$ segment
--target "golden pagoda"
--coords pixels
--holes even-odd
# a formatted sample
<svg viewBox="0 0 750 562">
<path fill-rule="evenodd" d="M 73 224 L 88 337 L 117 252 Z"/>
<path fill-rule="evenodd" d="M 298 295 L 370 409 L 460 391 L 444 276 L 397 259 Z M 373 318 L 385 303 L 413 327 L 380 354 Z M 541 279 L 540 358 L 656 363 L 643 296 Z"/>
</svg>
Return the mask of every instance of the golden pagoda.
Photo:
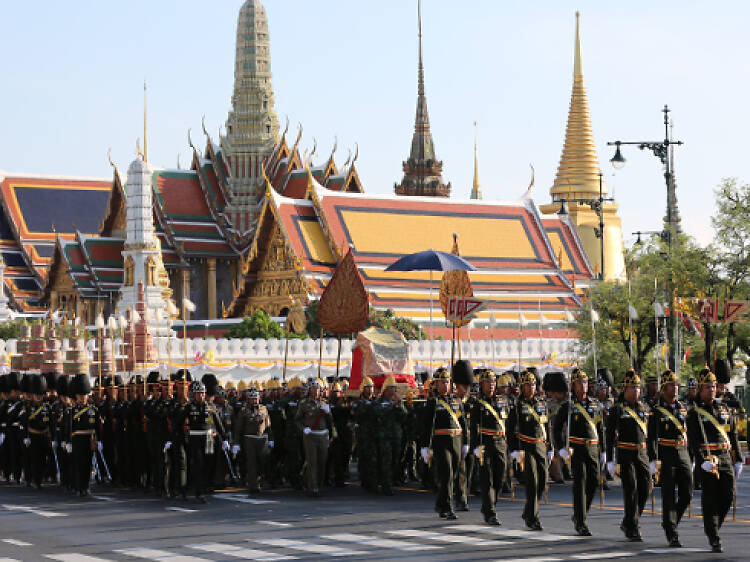
<svg viewBox="0 0 750 562">
<path fill-rule="evenodd" d="M 601 170 L 595 146 L 584 81 L 582 66 L 580 32 L 580 14 L 576 12 L 576 25 L 573 85 L 564 145 L 555 181 L 550 191 L 552 203 L 540 206 L 540 210 L 546 214 L 558 213 L 565 198 L 570 219 L 577 229 L 590 262 L 596 273 L 604 272 L 605 280 L 625 279 L 624 253 L 621 221 L 617 213 L 618 205 L 611 201 L 603 203 L 604 268 L 602 269 L 601 242 L 596 233 L 599 227 L 599 218 L 591 206 L 584 203 L 567 202 L 572 199 L 599 200 L 600 190 L 604 198 L 608 197 L 607 187 L 600 175 Z"/>
</svg>

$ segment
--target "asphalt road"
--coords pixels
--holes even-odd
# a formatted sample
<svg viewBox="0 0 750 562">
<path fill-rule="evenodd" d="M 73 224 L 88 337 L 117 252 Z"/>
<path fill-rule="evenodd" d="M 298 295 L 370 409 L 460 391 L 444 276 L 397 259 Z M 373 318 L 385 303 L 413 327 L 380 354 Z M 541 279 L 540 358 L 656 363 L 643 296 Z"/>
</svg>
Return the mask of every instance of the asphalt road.
<svg viewBox="0 0 750 562">
<path fill-rule="evenodd" d="M 497 506 L 502 527 L 490 528 L 484 524 L 479 509 L 479 498 L 470 498 L 470 513 L 459 513 L 459 521 L 446 522 L 433 513 L 433 494 L 415 488 L 399 489 L 393 498 L 366 494 L 357 485 L 325 490 L 322 498 L 314 499 L 287 489 L 266 492 L 250 499 L 239 489 L 218 492 L 204 505 L 189 501 L 157 499 L 135 491 L 96 486 L 91 497 L 82 500 L 52 487 L 39 493 L 23 486 L 0 485 L 0 562 L 57 560 L 67 562 L 127 561 L 146 560 L 196 562 L 226 560 L 317 560 L 335 558 L 378 560 L 395 559 L 426 560 L 522 560 L 528 562 L 613 559 L 694 560 L 749 560 L 750 486 L 744 473 L 739 485 L 737 522 L 727 521 L 722 530 L 725 554 L 710 554 L 700 518 L 700 492 L 696 492 L 692 518 L 683 520 L 679 529 L 684 549 L 668 549 L 660 524 L 658 489 L 656 495 L 656 515 L 651 517 L 649 504 L 641 522 L 644 543 L 628 543 L 619 530 L 622 501 L 618 485 L 608 492 L 603 510 L 596 499 L 590 515 L 591 539 L 574 536 L 571 520 L 570 485 L 551 485 L 550 503 L 541 506 L 542 533 L 525 532 L 521 517 L 523 490 L 519 489 L 515 501 L 506 496 Z"/>
</svg>

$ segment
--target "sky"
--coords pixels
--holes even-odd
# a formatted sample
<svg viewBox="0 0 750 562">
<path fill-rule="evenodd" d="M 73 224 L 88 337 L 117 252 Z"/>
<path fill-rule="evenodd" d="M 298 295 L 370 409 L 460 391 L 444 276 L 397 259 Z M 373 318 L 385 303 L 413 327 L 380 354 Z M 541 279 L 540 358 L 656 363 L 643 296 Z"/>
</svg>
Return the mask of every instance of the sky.
<svg viewBox="0 0 750 562">
<path fill-rule="evenodd" d="M 618 3 L 596 1 L 422 0 L 427 102 L 437 154 L 444 163 L 444 180 L 452 182 L 452 197 L 467 198 L 472 184 L 474 123 L 478 122 L 479 167 L 484 199 L 515 200 L 526 191 L 532 163 L 536 171 L 534 197 L 538 205 L 548 202 L 563 143 L 572 83 L 575 11 L 581 11 L 583 67 L 597 149 L 607 184 L 619 203 L 626 246 L 634 241 L 633 231 L 661 229 L 667 197 L 660 162 L 651 154 L 631 147 L 623 152 L 628 164 L 614 175 L 608 141 L 660 141 L 663 137 L 661 108 L 667 103 L 673 111 L 674 137 L 686 144 L 675 149 L 677 193 L 684 230 L 705 245 L 712 239 L 713 190 L 725 176 L 750 181 L 746 134 L 750 124 L 747 101 L 750 79 L 749 3 L 633 0 Z M 191 159 L 186 132 L 191 129 L 196 146 L 205 146 L 201 118 L 215 140 L 231 105 L 236 27 L 241 0 L 132 0 L 117 2 L 83 0 L 0 1 L 0 171 L 112 178 L 107 149 L 123 172 L 135 155 L 136 138 L 143 135 L 143 81 L 148 83 L 149 160 L 158 167 L 176 167 L 178 153 L 184 167 Z M 338 137 L 338 163 L 359 143 L 358 170 L 366 192 L 392 194 L 410 147 L 416 102 L 417 33 L 416 0 L 265 0 L 270 27 L 273 82 L 280 121 L 291 120 L 290 137 L 303 124 L 302 150 L 318 143 L 318 162 L 327 157 Z"/>
</svg>

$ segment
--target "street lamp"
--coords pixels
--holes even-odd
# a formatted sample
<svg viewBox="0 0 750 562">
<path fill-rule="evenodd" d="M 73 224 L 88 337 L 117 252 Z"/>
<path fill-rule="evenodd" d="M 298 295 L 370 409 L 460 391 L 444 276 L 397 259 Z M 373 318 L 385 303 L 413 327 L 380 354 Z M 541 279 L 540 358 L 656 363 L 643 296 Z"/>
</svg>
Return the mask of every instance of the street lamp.
<svg viewBox="0 0 750 562">
<path fill-rule="evenodd" d="M 683 141 L 676 141 L 672 139 L 670 128 L 669 109 L 665 104 L 663 109 L 665 134 L 664 141 L 635 141 L 627 142 L 618 140 L 606 143 L 617 148 L 610 162 L 615 169 L 621 169 L 626 161 L 621 152 L 621 145 L 636 145 L 640 150 L 648 149 L 660 160 L 664 167 L 664 175 L 667 191 L 667 213 L 665 218 L 666 226 L 663 233 L 663 238 L 668 242 L 669 256 L 671 260 L 672 251 L 673 234 L 679 232 L 679 216 L 677 207 L 676 190 L 673 174 L 673 147 L 682 145 Z M 674 312 L 674 298 L 673 291 L 669 291 L 670 297 L 670 312 L 672 316 L 672 329 L 669 334 L 670 349 L 674 350 L 673 359 L 673 367 L 679 375 L 679 365 L 676 348 L 674 342 L 677 329 L 677 316 Z M 669 285 L 673 284 L 671 277 Z"/>
<path fill-rule="evenodd" d="M 635 243 L 635 245 L 641 245 L 642 241 L 641 236 L 644 235 L 653 235 L 657 234 L 661 236 L 663 236 L 663 231 L 635 231 L 630 234 L 637 235 L 637 239 Z"/>
<path fill-rule="evenodd" d="M 599 173 L 599 197 L 594 199 L 578 198 L 559 198 L 561 205 L 558 214 L 561 217 L 569 215 L 567 203 L 574 203 L 588 205 L 596 214 L 599 220 L 598 228 L 594 227 L 594 236 L 600 240 L 600 258 L 601 270 L 598 279 L 604 280 L 604 231 L 603 208 L 603 203 L 615 201 L 613 197 L 603 197 L 603 175 L 601 171 Z"/>
</svg>

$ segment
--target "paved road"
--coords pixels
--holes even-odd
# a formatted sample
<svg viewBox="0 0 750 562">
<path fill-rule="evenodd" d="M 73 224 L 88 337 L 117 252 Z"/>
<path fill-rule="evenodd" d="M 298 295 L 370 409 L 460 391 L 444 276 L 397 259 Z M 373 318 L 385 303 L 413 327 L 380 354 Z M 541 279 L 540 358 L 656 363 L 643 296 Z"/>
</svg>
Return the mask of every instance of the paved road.
<svg viewBox="0 0 750 562">
<path fill-rule="evenodd" d="M 130 561 L 145 560 L 196 562 L 226 560 L 317 560 L 335 558 L 378 560 L 394 559 L 447 560 L 465 559 L 543 562 L 634 558 L 660 560 L 748 560 L 748 533 L 750 529 L 750 486 L 744 474 L 740 484 L 737 522 L 728 521 L 723 528 L 724 555 L 710 555 L 698 515 L 700 500 L 697 492 L 693 519 L 684 520 L 679 530 L 685 547 L 679 551 L 668 549 L 660 526 L 658 490 L 656 499 L 657 515 L 652 517 L 648 509 L 642 521 L 644 544 L 627 543 L 618 529 L 621 514 L 620 490 L 614 486 L 601 510 L 596 499 L 589 523 L 595 537 L 583 538 L 572 535 L 570 485 L 552 485 L 549 505 L 543 505 L 541 516 L 544 532 L 534 533 L 523 531 L 521 499 L 503 498 L 497 509 L 504 526 L 491 529 L 482 523 L 478 498 L 470 498 L 471 512 L 459 514 L 459 521 L 445 522 L 432 511 L 433 494 L 415 489 L 399 489 L 394 497 L 368 496 L 355 485 L 325 491 L 324 497 L 315 500 L 289 490 L 270 491 L 253 500 L 237 489 L 218 492 L 204 506 L 191 501 L 156 499 L 134 491 L 97 486 L 91 498 L 81 500 L 53 488 L 38 492 L 19 486 L 0 485 L 0 562 L 57 560 L 65 562 Z"/>
</svg>

